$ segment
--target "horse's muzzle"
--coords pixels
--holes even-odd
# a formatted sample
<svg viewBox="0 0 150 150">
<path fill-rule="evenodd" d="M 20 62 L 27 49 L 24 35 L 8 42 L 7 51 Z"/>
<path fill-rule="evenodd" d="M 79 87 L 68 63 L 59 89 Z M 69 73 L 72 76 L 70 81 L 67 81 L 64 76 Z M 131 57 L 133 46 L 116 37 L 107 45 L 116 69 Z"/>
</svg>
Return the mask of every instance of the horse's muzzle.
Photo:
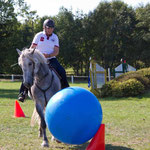
<svg viewBox="0 0 150 150">
<path fill-rule="evenodd" d="M 29 89 L 32 85 L 31 83 L 23 82 L 24 86 Z"/>
</svg>

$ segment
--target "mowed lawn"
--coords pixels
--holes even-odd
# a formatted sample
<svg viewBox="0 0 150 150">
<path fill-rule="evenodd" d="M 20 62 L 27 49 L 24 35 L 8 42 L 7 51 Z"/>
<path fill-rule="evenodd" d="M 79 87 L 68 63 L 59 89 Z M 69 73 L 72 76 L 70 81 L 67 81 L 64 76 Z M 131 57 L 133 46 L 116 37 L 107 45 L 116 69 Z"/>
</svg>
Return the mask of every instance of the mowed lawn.
<svg viewBox="0 0 150 150">
<path fill-rule="evenodd" d="M 150 93 L 137 97 L 123 98 L 99 98 L 102 107 L 103 113 L 103 122 L 105 125 L 105 142 L 106 150 L 150 150 Z M 41 147 L 42 139 L 38 137 L 38 125 L 31 127 L 30 124 L 31 116 L 33 111 L 34 105 L 33 101 L 28 99 L 24 103 L 20 103 L 21 107 L 26 115 L 26 118 L 14 118 L 14 110 L 15 102 L 19 89 L 21 83 L 19 82 L 0 81 L 0 150 L 40 150 L 44 148 Z M 81 145 L 66 145 L 62 143 L 59 144 L 55 142 L 50 141 L 51 136 L 47 128 L 47 134 L 49 141 L 50 147 L 44 149 L 51 150 L 85 150 L 89 142 Z M 82 87 L 89 89 L 87 86 L 87 83 L 78 83 L 69 85 L 73 86 L 77 86 Z"/>
</svg>

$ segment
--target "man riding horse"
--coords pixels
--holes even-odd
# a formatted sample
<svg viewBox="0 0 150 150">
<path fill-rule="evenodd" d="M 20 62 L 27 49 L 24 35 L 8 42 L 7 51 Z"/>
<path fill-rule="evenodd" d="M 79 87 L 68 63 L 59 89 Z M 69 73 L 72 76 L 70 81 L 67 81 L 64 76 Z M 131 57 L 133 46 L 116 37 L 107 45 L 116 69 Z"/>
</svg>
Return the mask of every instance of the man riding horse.
<svg viewBox="0 0 150 150">
<path fill-rule="evenodd" d="M 63 67 L 61 66 L 56 57 L 59 53 L 59 41 L 58 36 L 54 33 L 53 33 L 55 25 L 54 21 L 50 19 L 46 19 L 43 24 L 43 31 L 40 32 L 36 34 L 34 38 L 30 48 L 35 49 L 35 48 L 39 50 L 45 57 L 46 58 L 50 69 L 52 69 L 56 70 L 56 71 L 60 77 L 61 83 L 61 87 L 62 89 L 68 87 L 69 87 L 69 85 L 66 78 L 66 73 Z M 28 90 L 24 85 L 23 83 L 22 83 L 19 94 L 18 99 L 19 101 L 24 102 L 24 100 L 27 94 Z"/>
</svg>

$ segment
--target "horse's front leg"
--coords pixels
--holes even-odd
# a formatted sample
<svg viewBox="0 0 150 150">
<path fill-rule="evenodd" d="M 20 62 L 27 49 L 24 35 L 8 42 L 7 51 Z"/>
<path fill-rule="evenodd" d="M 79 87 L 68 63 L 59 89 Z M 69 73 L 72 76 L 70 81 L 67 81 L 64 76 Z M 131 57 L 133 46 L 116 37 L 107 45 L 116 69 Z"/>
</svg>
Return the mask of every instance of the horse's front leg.
<svg viewBox="0 0 150 150">
<path fill-rule="evenodd" d="M 43 137 L 42 126 L 41 128 L 41 123 L 40 121 L 39 130 L 39 137 Z"/>
<path fill-rule="evenodd" d="M 46 125 L 44 117 L 44 106 L 40 106 L 42 105 L 38 103 L 36 103 L 36 109 L 39 115 L 41 120 L 40 127 L 43 134 L 43 141 L 42 146 L 44 147 L 48 147 L 49 146 L 48 141 L 46 134 Z"/>
</svg>

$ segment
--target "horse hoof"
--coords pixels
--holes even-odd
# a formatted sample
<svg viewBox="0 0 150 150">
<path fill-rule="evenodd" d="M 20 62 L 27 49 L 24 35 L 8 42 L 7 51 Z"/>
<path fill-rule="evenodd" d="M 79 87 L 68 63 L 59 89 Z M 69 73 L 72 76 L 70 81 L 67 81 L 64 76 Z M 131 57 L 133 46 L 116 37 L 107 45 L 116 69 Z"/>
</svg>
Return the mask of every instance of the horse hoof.
<svg viewBox="0 0 150 150">
<path fill-rule="evenodd" d="M 41 145 L 43 147 L 49 147 L 49 146 L 48 142 L 44 141 L 43 142 Z"/>
</svg>

